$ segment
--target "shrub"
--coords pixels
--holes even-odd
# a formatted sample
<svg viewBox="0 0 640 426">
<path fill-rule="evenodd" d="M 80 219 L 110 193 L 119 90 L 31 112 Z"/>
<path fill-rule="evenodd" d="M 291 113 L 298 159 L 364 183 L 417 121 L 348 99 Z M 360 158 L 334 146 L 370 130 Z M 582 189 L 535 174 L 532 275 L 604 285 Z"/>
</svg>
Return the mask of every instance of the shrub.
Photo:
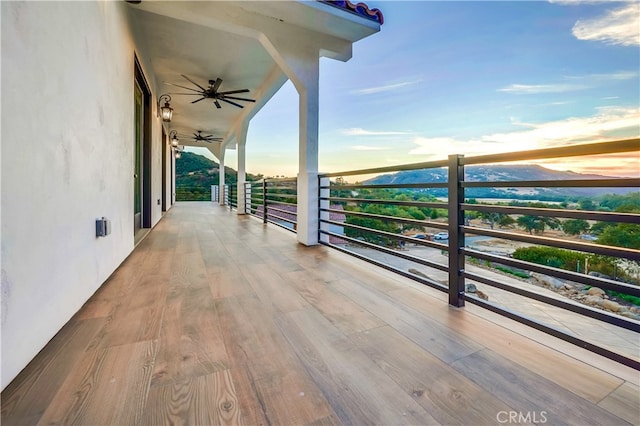
<svg viewBox="0 0 640 426">
<path fill-rule="evenodd" d="M 585 265 L 586 254 L 569 250 L 550 247 L 538 246 L 532 247 L 524 247 L 516 249 L 513 254 L 513 258 L 538 264 L 550 266 L 567 270 L 576 271 L 578 268 L 578 261 L 581 265 Z"/>
</svg>

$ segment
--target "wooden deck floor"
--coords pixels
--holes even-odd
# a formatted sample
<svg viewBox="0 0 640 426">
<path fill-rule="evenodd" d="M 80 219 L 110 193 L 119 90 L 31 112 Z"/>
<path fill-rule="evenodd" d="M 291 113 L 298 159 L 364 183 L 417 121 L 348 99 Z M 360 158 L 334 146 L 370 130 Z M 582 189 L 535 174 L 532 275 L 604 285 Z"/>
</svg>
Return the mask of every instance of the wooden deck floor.
<svg viewBox="0 0 640 426">
<path fill-rule="evenodd" d="M 101 288 L 2 394 L 2 424 L 160 425 L 165 424 L 330 425 L 464 424 L 477 425 L 526 423 L 615 425 L 640 423 L 638 373 L 501 318 L 472 307 L 457 309 L 447 306 L 445 295 L 325 247 L 304 247 L 295 242 L 294 234 L 207 203 L 178 203 Z"/>
</svg>

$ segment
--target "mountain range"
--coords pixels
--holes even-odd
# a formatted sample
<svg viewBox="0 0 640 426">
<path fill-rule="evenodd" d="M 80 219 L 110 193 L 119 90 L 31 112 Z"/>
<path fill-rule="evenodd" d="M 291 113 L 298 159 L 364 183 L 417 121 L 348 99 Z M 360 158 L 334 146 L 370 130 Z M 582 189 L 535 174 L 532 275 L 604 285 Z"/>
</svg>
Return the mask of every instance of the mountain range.
<svg viewBox="0 0 640 426">
<path fill-rule="evenodd" d="M 582 174 L 569 171 L 556 171 L 537 165 L 472 165 L 465 167 L 465 180 L 470 182 L 489 181 L 530 181 L 541 180 L 558 181 L 588 179 L 615 179 L 614 177 L 592 174 Z M 468 198 L 509 198 L 547 200 L 556 200 L 568 197 L 591 197 L 606 194 L 625 194 L 640 190 L 640 180 L 638 187 L 626 188 L 483 188 L 467 188 L 464 195 Z M 389 174 L 380 175 L 365 181 L 366 184 L 409 184 L 447 182 L 447 169 L 443 168 L 406 171 Z M 447 197 L 447 188 L 426 188 L 415 190 L 439 197 Z"/>
</svg>

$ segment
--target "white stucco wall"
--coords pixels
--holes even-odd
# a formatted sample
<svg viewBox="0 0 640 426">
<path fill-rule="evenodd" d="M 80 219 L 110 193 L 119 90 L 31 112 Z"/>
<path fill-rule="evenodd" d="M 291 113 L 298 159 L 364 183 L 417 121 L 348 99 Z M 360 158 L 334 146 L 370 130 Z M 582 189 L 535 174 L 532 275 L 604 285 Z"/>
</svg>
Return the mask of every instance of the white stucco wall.
<svg viewBox="0 0 640 426">
<path fill-rule="evenodd" d="M 2 304 L 2 363 L 1 384 L 3 389 L 91 296 L 133 249 L 133 106 L 134 52 L 143 57 L 145 48 L 136 43 L 127 18 L 127 4 L 119 1 L 65 2 L 1 2 L 2 58 L 1 188 Z M 160 141 L 160 122 L 152 113 L 152 224 L 161 219 L 161 206 L 156 203 L 162 192 L 162 145 Z M 102 216 L 111 219 L 113 233 L 105 238 L 95 238 L 95 219 Z"/>
</svg>

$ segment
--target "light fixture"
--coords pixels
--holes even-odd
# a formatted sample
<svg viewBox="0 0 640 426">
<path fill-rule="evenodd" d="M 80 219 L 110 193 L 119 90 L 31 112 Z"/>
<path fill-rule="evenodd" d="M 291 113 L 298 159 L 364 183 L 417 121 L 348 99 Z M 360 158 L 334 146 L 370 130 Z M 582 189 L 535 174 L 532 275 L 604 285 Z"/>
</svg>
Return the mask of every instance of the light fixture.
<svg viewBox="0 0 640 426">
<path fill-rule="evenodd" d="M 163 122 L 170 122 L 172 118 L 173 110 L 170 106 L 169 102 L 171 101 L 171 97 L 167 94 L 163 94 L 158 100 L 158 113 L 162 118 Z M 164 106 L 160 106 L 163 98 L 166 98 Z"/>
<path fill-rule="evenodd" d="M 176 130 L 172 130 L 170 133 L 170 143 L 172 147 L 176 147 L 179 145 L 179 141 L 177 136 L 177 132 Z"/>
<path fill-rule="evenodd" d="M 182 154 L 181 155 L 181 151 L 177 150 L 175 152 L 175 157 L 176 159 L 180 159 Z"/>
</svg>

